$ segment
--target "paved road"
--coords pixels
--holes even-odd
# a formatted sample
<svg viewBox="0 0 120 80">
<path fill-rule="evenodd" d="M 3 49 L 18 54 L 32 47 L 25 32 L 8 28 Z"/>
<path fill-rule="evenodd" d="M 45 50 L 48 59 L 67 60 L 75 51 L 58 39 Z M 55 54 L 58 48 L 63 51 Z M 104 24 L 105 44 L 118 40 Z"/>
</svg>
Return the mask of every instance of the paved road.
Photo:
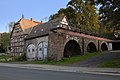
<svg viewBox="0 0 120 80">
<path fill-rule="evenodd" d="M 95 74 L 81 73 L 64 72 L 52 71 L 40 70 L 34 69 L 30 69 L 16 68 L 8 67 L 0 66 L 0 80 L 120 80 L 120 76 L 117 76 L 113 75 L 115 76 L 102 75 L 98 74 L 100 75 Z"/>
</svg>

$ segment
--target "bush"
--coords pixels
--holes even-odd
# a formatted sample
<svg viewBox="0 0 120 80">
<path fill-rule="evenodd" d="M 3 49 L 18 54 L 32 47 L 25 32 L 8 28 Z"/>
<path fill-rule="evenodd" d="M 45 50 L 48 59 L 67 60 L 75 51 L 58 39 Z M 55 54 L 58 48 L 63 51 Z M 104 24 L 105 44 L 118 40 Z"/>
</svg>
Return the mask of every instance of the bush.
<svg viewBox="0 0 120 80">
<path fill-rule="evenodd" d="M 26 55 L 24 53 L 23 55 L 15 57 L 15 59 L 14 57 L 15 61 L 27 61 Z"/>
</svg>

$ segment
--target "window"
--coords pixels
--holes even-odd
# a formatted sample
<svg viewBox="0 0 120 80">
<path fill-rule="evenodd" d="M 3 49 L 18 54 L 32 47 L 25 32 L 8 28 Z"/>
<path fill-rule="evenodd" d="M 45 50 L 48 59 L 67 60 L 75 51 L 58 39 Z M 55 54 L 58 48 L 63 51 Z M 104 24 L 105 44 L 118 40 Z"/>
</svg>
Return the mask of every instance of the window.
<svg viewBox="0 0 120 80">
<path fill-rule="evenodd" d="M 30 52 L 30 49 L 27 51 Z"/>
<path fill-rule="evenodd" d="M 20 41 L 22 41 L 22 38 L 20 38 Z"/>
<path fill-rule="evenodd" d="M 15 39 L 15 42 L 17 42 L 17 39 Z"/>
<path fill-rule="evenodd" d="M 42 51 L 42 48 L 39 48 L 39 51 Z"/>
<path fill-rule="evenodd" d="M 36 50 L 32 49 L 32 53 L 33 52 Z"/>
</svg>

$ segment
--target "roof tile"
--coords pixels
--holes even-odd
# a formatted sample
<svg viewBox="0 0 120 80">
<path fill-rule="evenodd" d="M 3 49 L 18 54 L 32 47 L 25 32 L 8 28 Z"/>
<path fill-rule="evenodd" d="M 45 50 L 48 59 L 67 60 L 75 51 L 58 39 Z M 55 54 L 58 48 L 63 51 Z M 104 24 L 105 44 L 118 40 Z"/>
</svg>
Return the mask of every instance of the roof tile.
<svg viewBox="0 0 120 80">
<path fill-rule="evenodd" d="M 29 19 L 22 18 L 19 23 L 20 23 L 21 27 L 23 31 L 26 29 L 31 28 L 29 27 L 33 27 L 39 24 L 41 24 L 41 22 L 37 22 L 32 20 L 27 20 Z"/>
</svg>

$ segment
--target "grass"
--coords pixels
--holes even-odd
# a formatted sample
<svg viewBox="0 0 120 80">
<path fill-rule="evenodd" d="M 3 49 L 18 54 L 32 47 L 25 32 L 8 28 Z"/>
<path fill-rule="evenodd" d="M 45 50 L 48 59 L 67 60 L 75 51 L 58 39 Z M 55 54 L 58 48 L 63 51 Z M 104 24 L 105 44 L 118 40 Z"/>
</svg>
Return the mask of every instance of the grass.
<svg viewBox="0 0 120 80">
<path fill-rule="evenodd" d="M 0 59 L 5 59 L 12 58 L 12 56 L 0 56 Z"/>
<path fill-rule="evenodd" d="M 120 58 L 116 59 L 115 59 L 107 61 L 101 64 L 99 67 L 105 67 L 116 68 L 120 68 Z"/>
<path fill-rule="evenodd" d="M 88 53 L 84 55 L 80 55 L 68 58 L 65 58 L 59 61 L 15 61 L 17 60 L 10 61 L 6 61 L 7 63 L 11 63 L 11 62 L 15 63 L 28 64 L 42 64 L 55 65 L 59 65 L 57 66 L 61 65 L 59 66 L 66 65 L 67 65 L 79 62 L 79 61 L 88 59 L 97 55 L 105 54 L 102 52 L 103 53 L 97 52 L 94 53 Z M 120 58 L 118 58 L 116 59 L 110 60 L 103 63 L 98 66 L 99 67 L 105 67 L 116 68 L 120 68 Z M 5 59 L 10 58 L 12 57 L 9 56 L 0 56 L 0 59 L 7 58 Z"/>
<path fill-rule="evenodd" d="M 99 65 L 98 67 L 102 67 L 115 68 L 120 68 L 120 56 L 119 54 L 118 58 L 107 61 Z M 119 53 L 120 55 L 120 52 Z"/>
<path fill-rule="evenodd" d="M 10 61 L 14 58 L 11 56 L 2 55 L 1 57 L 0 55 L 0 62 L 5 62 Z"/>
<path fill-rule="evenodd" d="M 99 54 L 98 52 L 96 53 L 89 53 L 84 55 L 80 55 L 68 58 L 64 58 L 63 60 L 57 61 L 34 61 L 26 62 L 24 63 L 31 64 L 43 64 L 56 65 L 67 65 L 75 63 L 80 61 L 83 60 L 90 58 Z"/>
</svg>

